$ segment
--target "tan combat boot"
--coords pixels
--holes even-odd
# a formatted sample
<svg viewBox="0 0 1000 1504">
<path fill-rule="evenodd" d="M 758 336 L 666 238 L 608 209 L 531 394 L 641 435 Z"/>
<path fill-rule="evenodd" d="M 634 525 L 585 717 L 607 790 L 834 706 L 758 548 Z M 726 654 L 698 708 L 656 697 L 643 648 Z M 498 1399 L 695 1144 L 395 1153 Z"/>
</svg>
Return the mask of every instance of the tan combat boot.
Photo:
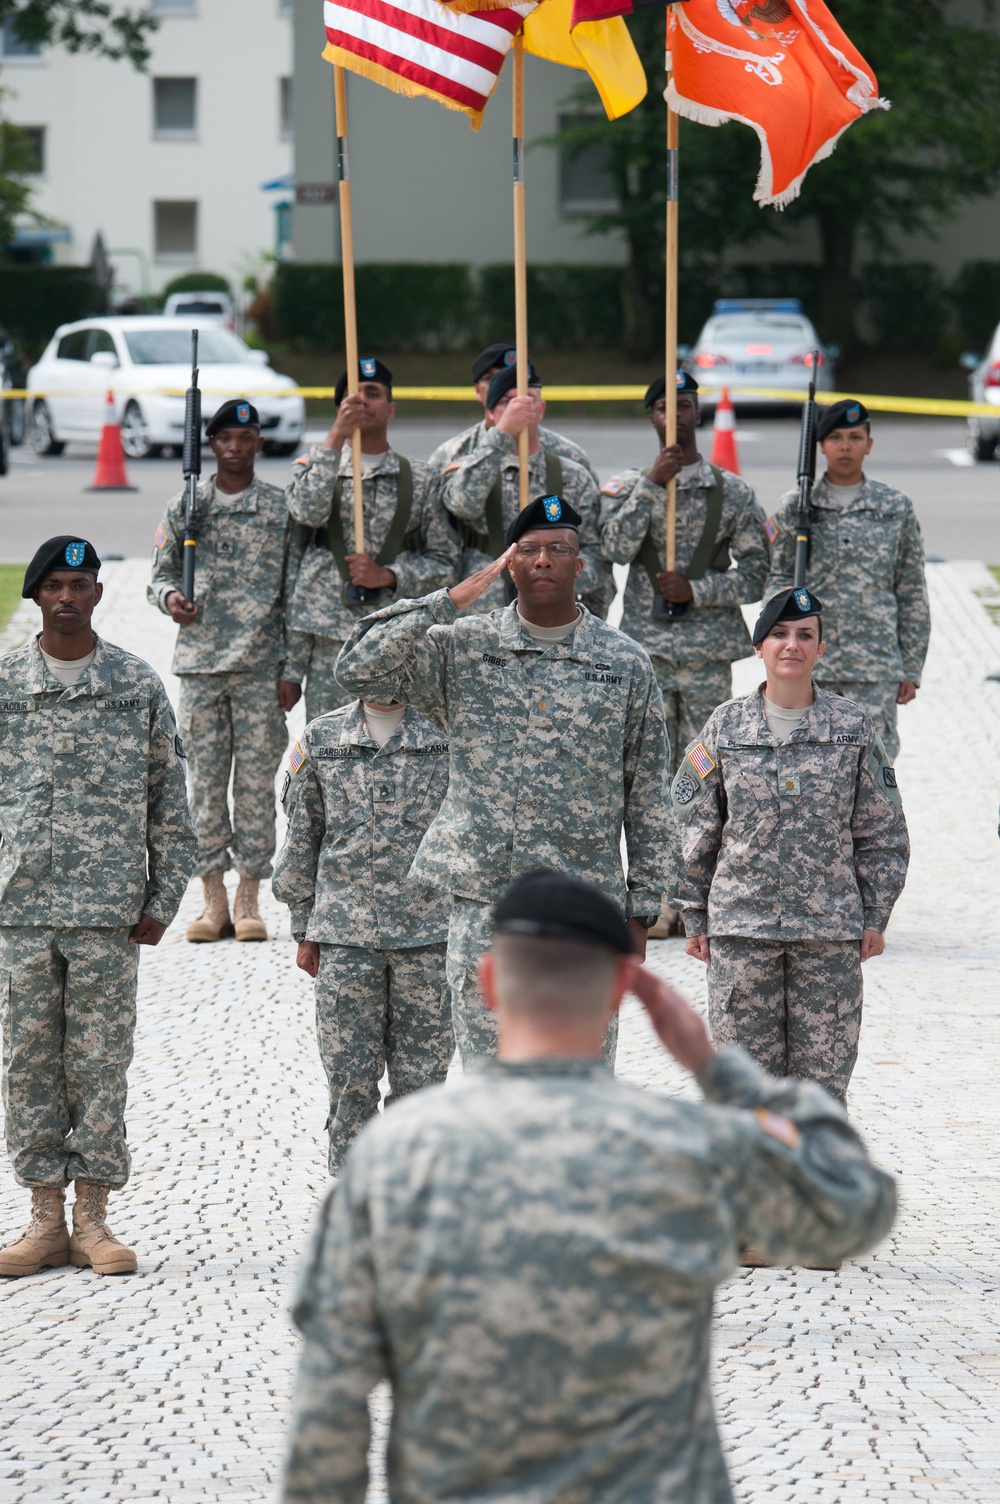
<svg viewBox="0 0 1000 1504">
<path fill-rule="evenodd" d="M 239 941 L 265 941 L 267 937 L 266 927 L 259 913 L 258 902 L 259 880 L 241 877 L 239 883 L 234 902 L 235 938 Z"/>
<path fill-rule="evenodd" d="M 92 1267 L 96 1273 L 103 1275 L 131 1273 L 137 1270 L 137 1254 L 116 1239 L 104 1220 L 110 1187 L 96 1182 L 79 1180 L 76 1183 L 76 1197 L 73 1207 L 73 1232 L 70 1241 L 70 1262 L 77 1267 Z"/>
<path fill-rule="evenodd" d="M 187 928 L 186 937 L 189 942 L 213 942 L 233 937 L 234 929 L 230 916 L 227 895 L 222 871 L 207 873 L 202 878 L 204 893 L 204 909 Z"/>
<path fill-rule="evenodd" d="M 35 1274 L 44 1268 L 70 1265 L 70 1240 L 65 1221 L 65 1190 L 60 1187 L 32 1187 L 31 1220 L 18 1239 L 0 1252 L 0 1276 L 10 1278 Z"/>
</svg>

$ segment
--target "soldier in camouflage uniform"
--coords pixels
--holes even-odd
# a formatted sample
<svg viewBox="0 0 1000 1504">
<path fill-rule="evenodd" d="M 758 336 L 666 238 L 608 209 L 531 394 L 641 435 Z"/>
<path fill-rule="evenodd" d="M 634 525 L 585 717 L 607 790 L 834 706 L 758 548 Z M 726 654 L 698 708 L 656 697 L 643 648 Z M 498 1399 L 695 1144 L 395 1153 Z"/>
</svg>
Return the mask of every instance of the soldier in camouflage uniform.
<svg viewBox="0 0 1000 1504">
<path fill-rule="evenodd" d="M 733 1498 L 715 1420 L 709 1373 L 713 1291 L 733 1274 L 741 1246 L 752 1241 L 781 1263 L 855 1256 L 884 1238 L 895 1216 L 895 1183 L 872 1163 L 841 1109 L 815 1085 L 772 1079 L 737 1047 L 714 1052 L 701 1019 L 677 993 L 622 951 L 628 939 L 621 913 L 585 885 L 540 874 L 517 883 L 497 907 L 495 952 L 484 960 L 484 986 L 500 1020 L 500 1058 L 448 1087 L 421 1093 L 363 1131 L 322 1211 L 293 1310 L 304 1339 L 282 1501 L 287 1504 L 361 1503 L 365 1496 L 370 1428 L 367 1395 L 384 1378 L 393 1386 L 388 1488 L 391 1499 L 548 1504 L 730 1504 Z M 696 1078 L 705 1100 L 685 1100 L 615 1082 L 599 1060 L 602 1032 L 627 988 L 639 996 L 665 1049 Z"/>
<path fill-rule="evenodd" d="M 792 1075 L 820 1082 L 843 1103 L 856 1059 L 862 1008 L 861 964 L 883 951 L 883 933 L 905 880 L 910 846 L 895 775 L 869 715 L 854 702 L 815 687 L 812 676 L 823 650 L 820 601 L 804 588 L 782 591 L 765 606 L 752 637 L 768 673 L 763 686 L 718 708 L 686 754 L 671 791 L 682 834 L 687 873 L 676 900 L 684 913 L 688 952 L 707 963 L 710 1019 L 717 1043 L 740 1043 L 774 1076 Z"/>
<path fill-rule="evenodd" d="M 258 413 L 248 401 L 224 403 L 205 428 L 217 464 L 217 473 L 199 487 L 201 523 L 196 552 L 195 603 L 183 596 L 184 493 L 173 497 L 157 530 L 148 600 L 180 625 L 172 666 L 181 681 L 178 716 L 188 752 L 192 811 L 200 846 L 196 873 L 203 879 L 204 909 L 187 929 L 189 942 L 210 942 L 234 935 L 240 941 L 264 941 L 268 936 L 258 908 L 259 881 L 269 877 L 276 842 L 274 780 L 288 743 L 285 716 L 301 696 L 301 687 L 285 675 L 285 599 L 292 540 L 283 491 L 254 478 L 254 460 L 262 445 Z M 223 874 L 232 862 L 240 876 L 231 920 Z M 233 786 L 232 812 L 229 805 L 230 778 Z"/>
<path fill-rule="evenodd" d="M 870 714 L 892 762 L 898 755 L 897 707 L 914 700 L 928 646 L 930 619 L 921 533 L 910 499 L 901 491 L 864 476 L 864 460 L 871 450 L 870 415 L 860 402 L 845 399 L 824 410 L 817 425 L 817 438 L 827 465 L 826 473 L 813 489 L 808 584 L 824 598 L 825 655 L 816 683 L 861 704 Z M 798 493 L 787 492 L 767 525 L 772 547 L 766 590 L 768 596 L 793 583 Z"/>
<path fill-rule="evenodd" d="M 697 382 L 688 372 L 677 372 L 677 444 L 664 446 L 666 417 L 665 377 L 652 382 L 643 399 L 662 447 L 648 473 L 634 468 L 615 476 L 601 488 L 600 532 L 602 552 L 609 563 L 630 564 L 621 627 L 647 648 L 663 695 L 673 754 L 673 775 L 688 743 L 694 739 L 716 706 L 732 696 L 732 661 L 749 655 L 750 640 L 740 607 L 761 597 L 768 564 L 765 518 L 750 487 L 740 477 L 712 466 L 697 453 L 697 430 L 700 420 Z M 676 571 L 665 571 L 666 486 L 676 476 Z M 679 915 L 668 905 L 653 934 L 657 939 L 679 931 Z M 673 616 L 653 614 L 658 600 L 672 603 Z"/>
<path fill-rule="evenodd" d="M 613 575 L 601 555 L 597 526 L 598 512 L 597 486 L 589 470 L 542 447 L 540 421 L 544 411 L 540 383 L 533 366 L 529 371 L 530 390 L 528 396 L 516 396 L 516 371 L 512 364 L 492 376 L 486 399 L 489 424 L 476 446 L 444 467 L 442 497 L 447 511 L 457 524 L 464 542 L 460 578 L 468 578 L 502 551 L 504 533 L 518 512 L 520 498 L 518 436 L 523 429 L 529 429 L 529 494 L 554 493 L 561 495 L 581 516 L 579 543 L 584 566 L 577 585 L 578 596 L 593 613 L 605 618 L 614 593 Z M 484 613 L 506 603 L 504 581 L 499 581 L 474 607 Z"/>
<path fill-rule="evenodd" d="M 414 709 L 354 703 L 312 721 L 292 751 L 282 799 L 290 824 L 277 862 L 272 891 L 290 907 L 293 938 L 298 942 L 297 965 L 315 978 L 318 1047 L 330 1090 L 329 1171 L 336 1176 L 346 1151 L 366 1121 L 378 1110 L 380 1078 L 387 1066 L 392 1103 L 413 1090 L 445 1079 L 454 1050 L 445 964 L 449 903 L 441 891 L 406 878 L 421 838 L 438 811 L 448 782 L 448 745 L 442 734 Z"/>
<path fill-rule="evenodd" d="M 642 647 L 577 605 L 574 592 L 582 565 L 577 544 L 578 516 L 560 497 L 537 498 L 511 523 L 501 558 L 450 590 L 386 608 L 360 622 L 337 664 L 343 685 L 373 703 L 408 703 L 419 709 L 450 738 L 451 772 L 447 795 L 418 852 L 411 874 L 454 895 L 448 942 L 448 970 L 456 1039 L 463 1061 L 495 1052 L 495 1024 L 482 1005 L 476 966 L 488 943 L 489 907 L 514 876 L 542 862 L 587 876 L 616 901 L 625 903 L 642 946 L 670 883 L 667 786 L 668 746 L 660 693 Z M 489 589 L 506 565 L 518 591 L 517 602 L 488 614 L 457 617 Z M 628 853 L 627 880 L 622 869 L 621 840 L 623 825 Z M 615 1032 L 612 1028 L 607 1049 L 614 1059 Z"/>
<path fill-rule="evenodd" d="M 395 413 L 391 372 L 376 358 L 361 359 L 359 392 L 348 396 L 346 372 L 336 386 L 337 416 L 325 439 L 294 463 L 286 500 L 293 520 L 302 525 L 305 538 L 290 607 L 291 636 L 289 674 L 306 682 L 307 719 L 312 719 L 352 700 L 336 681 L 334 667 L 339 651 L 361 617 L 382 604 L 448 587 L 458 576 L 460 545 L 439 501 L 439 477 L 427 465 L 406 459 L 389 446 L 388 425 Z M 351 435 L 357 428 L 361 431 L 365 552 L 354 553 Z"/>
<path fill-rule="evenodd" d="M 476 396 L 485 407 L 490 380 L 499 371 L 516 365 L 517 351 L 510 342 L 499 342 L 488 346 L 477 357 L 472 366 L 473 383 Z M 489 415 L 484 413 L 483 419 L 438 446 L 427 461 L 433 468 L 440 471 L 469 454 L 481 444 L 490 425 Z M 585 451 L 571 439 L 540 425 L 538 435 L 543 451 L 578 464 L 588 471 L 595 484 L 599 484 L 599 477 Z"/>
<path fill-rule="evenodd" d="M 96 637 L 90 619 L 102 593 L 99 558 L 86 540 L 59 536 L 40 546 L 26 573 L 22 594 L 40 605 L 42 634 L 0 660 L 0 999 L 2 1003 L 6 1140 L 18 1182 L 32 1189 L 32 1220 L 20 1238 L 0 1252 L 0 1276 L 13 1277 L 71 1264 L 111 1275 L 136 1270 L 136 1254 L 114 1238 L 105 1221 L 108 1194 L 128 1180 L 130 1160 L 125 1138 L 126 1072 L 132 1057 L 139 945 L 156 945 L 176 913 L 194 864 L 196 848 L 185 792 L 183 749 L 163 685 L 148 663 Z M 76 1181 L 72 1239 L 65 1225 L 65 1186 Z"/>
</svg>

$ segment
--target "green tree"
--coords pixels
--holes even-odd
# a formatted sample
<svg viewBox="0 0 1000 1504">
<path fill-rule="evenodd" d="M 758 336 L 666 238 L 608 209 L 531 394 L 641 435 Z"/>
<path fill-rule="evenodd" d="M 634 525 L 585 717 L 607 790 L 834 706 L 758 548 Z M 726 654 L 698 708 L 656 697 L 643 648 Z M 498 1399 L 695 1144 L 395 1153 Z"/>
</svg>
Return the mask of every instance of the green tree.
<svg viewBox="0 0 1000 1504">
<path fill-rule="evenodd" d="M 142 70 L 150 58 L 149 37 L 159 26 L 156 18 L 148 9 L 123 6 L 104 0 L 0 0 L 0 24 L 15 19 L 18 35 L 25 41 L 62 46 L 71 52 L 90 51 L 113 60 L 126 59 Z"/>
<path fill-rule="evenodd" d="M 892 260 L 895 236 L 935 230 L 964 202 L 993 192 L 1000 182 L 1000 131 L 996 129 L 995 102 L 1000 92 L 1000 41 L 994 0 L 831 0 L 829 8 L 875 70 L 881 94 L 892 101 L 892 110 L 872 112 L 849 128 L 831 157 L 811 168 L 799 199 L 782 212 L 761 209 L 751 201 L 759 157 L 757 138 L 749 128 L 735 123 L 716 129 L 681 122 L 680 202 L 682 285 L 704 283 L 737 246 L 761 255 L 769 239 L 776 242 L 806 222 L 815 227 L 821 248 L 820 325 L 825 338 L 847 347 L 855 341 L 854 284 L 860 249 Z M 658 323 L 662 303 L 665 178 L 665 124 L 662 13 L 646 11 L 629 18 L 630 29 L 645 66 L 651 89 L 643 105 L 617 123 L 584 118 L 552 140 L 569 151 L 598 141 L 606 147 L 619 209 L 588 219 L 592 232 L 623 231 L 630 252 L 623 292 L 626 342 L 635 353 L 651 353 L 660 346 Z M 579 107 L 593 103 L 588 84 L 572 96 Z"/>
<path fill-rule="evenodd" d="M 27 210 L 31 193 L 29 182 L 26 177 L 33 165 L 33 150 L 23 131 L 9 122 L 0 119 L 0 245 L 10 244 L 14 237 L 17 217 Z M 0 108 L 6 91 L 0 90 Z"/>
</svg>

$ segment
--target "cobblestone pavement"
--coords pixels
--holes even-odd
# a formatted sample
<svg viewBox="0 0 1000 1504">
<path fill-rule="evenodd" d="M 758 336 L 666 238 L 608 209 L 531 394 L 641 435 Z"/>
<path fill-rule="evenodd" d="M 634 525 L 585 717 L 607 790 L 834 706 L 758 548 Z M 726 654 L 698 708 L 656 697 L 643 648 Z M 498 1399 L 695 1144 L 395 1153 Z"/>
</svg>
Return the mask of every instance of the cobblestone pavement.
<svg viewBox="0 0 1000 1504">
<path fill-rule="evenodd" d="M 1000 683 L 984 683 L 985 672 L 1000 667 L 1000 637 L 968 586 L 987 585 L 982 568 L 941 565 L 929 571 L 935 626 L 926 680 L 914 706 L 903 710 L 899 775 L 915 848 L 910 880 L 889 933 L 886 956 L 866 966 L 866 1015 L 850 1105 L 878 1158 L 899 1173 L 903 1206 L 896 1232 L 875 1254 L 832 1272 L 742 1271 L 719 1293 L 715 1390 L 740 1504 L 913 1500 L 991 1504 L 1000 1499 L 1000 1275 L 996 1272 L 1000 1038 L 996 1004 L 1000 934 L 996 824 L 1000 743 Z M 265 893 L 270 944 L 188 947 L 182 929 L 198 903 L 195 889 L 158 951 L 144 953 L 129 1119 L 134 1178 L 112 1202 L 112 1225 L 140 1251 L 140 1275 L 103 1282 L 89 1271 L 56 1270 L 0 1288 L 0 1498 L 49 1504 L 159 1499 L 178 1504 L 273 1500 L 276 1491 L 297 1342 L 286 1312 L 296 1264 L 324 1178 L 324 1095 L 313 1031 L 311 985 L 294 969 L 286 919 Z M 174 628 L 143 602 L 146 563 L 109 565 L 98 627 L 166 671 Z M 630 1005 L 626 1008 L 618 1061 L 622 1075 L 658 1091 L 690 1091 Z M 702 971 L 677 941 L 651 946 L 652 962 L 702 1002 Z M 25 1222 L 26 1197 L 4 1168 L 0 1178 L 0 1227 L 8 1235 Z M 30 611 L 14 622 L 6 643 L 33 623 Z"/>
</svg>

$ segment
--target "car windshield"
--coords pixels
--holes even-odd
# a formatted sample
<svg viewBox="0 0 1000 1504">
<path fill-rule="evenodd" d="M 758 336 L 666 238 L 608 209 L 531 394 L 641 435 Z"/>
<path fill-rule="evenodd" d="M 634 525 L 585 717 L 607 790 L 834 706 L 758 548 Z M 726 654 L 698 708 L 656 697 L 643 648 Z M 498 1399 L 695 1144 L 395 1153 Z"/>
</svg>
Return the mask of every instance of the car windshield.
<svg viewBox="0 0 1000 1504">
<path fill-rule="evenodd" d="M 203 300 L 187 301 L 176 305 L 173 311 L 176 315 L 205 314 L 219 314 L 225 312 L 224 305 L 216 300 Z"/>
<path fill-rule="evenodd" d="M 189 329 L 160 329 L 130 330 L 123 334 L 132 362 L 136 365 L 190 365 L 191 353 L 191 337 Z M 248 364 L 248 350 L 241 340 L 223 328 L 205 327 L 198 330 L 198 360 L 200 365 L 219 364 Z"/>
<path fill-rule="evenodd" d="M 722 318 L 715 320 L 705 329 L 704 340 L 741 342 L 745 341 L 788 340 L 809 341 L 811 331 L 803 321 L 792 317 L 770 316 L 759 316 L 751 318 L 743 317 Z"/>
</svg>

